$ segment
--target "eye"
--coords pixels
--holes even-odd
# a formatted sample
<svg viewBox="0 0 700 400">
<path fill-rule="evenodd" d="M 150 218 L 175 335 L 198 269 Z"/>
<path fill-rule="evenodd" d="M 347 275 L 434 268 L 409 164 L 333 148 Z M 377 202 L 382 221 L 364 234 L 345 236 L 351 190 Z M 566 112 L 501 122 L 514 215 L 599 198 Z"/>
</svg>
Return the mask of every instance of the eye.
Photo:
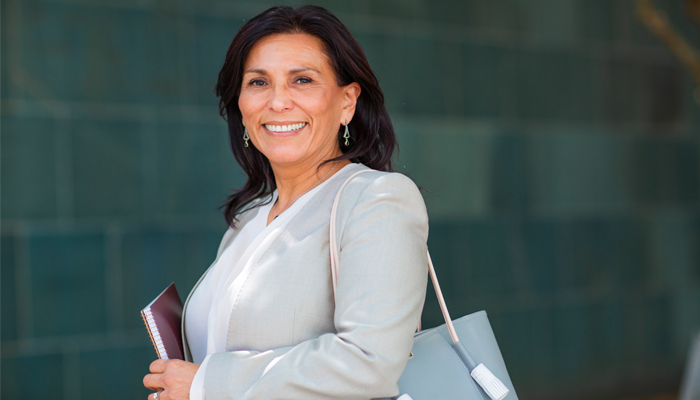
<svg viewBox="0 0 700 400">
<path fill-rule="evenodd" d="M 264 86 L 265 84 L 265 82 L 263 80 L 259 79 L 254 79 L 249 82 L 249 86 Z"/>
<path fill-rule="evenodd" d="M 309 78 L 305 77 L 300 77 L 295 80 L 295 83 L 299 83 L 303 84 L 310 83 L 313 81 Z"/>
</svg>

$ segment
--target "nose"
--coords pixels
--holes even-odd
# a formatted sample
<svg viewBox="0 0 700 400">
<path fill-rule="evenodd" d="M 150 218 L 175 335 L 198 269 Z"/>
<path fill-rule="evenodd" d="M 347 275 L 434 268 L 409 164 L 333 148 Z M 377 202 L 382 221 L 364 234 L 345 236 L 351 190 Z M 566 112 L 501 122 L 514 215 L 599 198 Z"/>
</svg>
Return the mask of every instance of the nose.
<svg viewBox="0 0 700 400">
<path fill-rule="evenodd" d="M 287 85 L 275 85 L 272 90 L 270 96 L 268 103 L 268 107 L 272 110 L 278 112 L 282 112 L 287 111 L 292 109 L 293 104 Z"/>
</svg>

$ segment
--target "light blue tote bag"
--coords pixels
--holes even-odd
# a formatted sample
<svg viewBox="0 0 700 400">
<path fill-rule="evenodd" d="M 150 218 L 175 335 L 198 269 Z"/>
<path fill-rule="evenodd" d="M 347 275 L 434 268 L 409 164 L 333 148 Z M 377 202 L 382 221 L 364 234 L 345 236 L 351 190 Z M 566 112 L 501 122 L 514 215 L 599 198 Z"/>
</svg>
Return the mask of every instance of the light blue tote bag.
<svg viewBox="0 0 700 400">
<path fill-rule="evenodd" d="M 485 311 L 476 312 L 452 321 L 445 303 L 429 253 L 428 255 L 430 276 L 446 323 L 438 327 L 418 332 L 414 335 L 414 344 L 405 369 L 398 382 L 402 400 L 518 400 Z M 349 177 L 340 188 L 333 204 L 330 221 L 330 253 L 333 288 L 335 293 L 339 255 L 335 226 L 337 206 L 344 187 L 354 176 L 372 170 L 362 170 Z"/>
</svg>

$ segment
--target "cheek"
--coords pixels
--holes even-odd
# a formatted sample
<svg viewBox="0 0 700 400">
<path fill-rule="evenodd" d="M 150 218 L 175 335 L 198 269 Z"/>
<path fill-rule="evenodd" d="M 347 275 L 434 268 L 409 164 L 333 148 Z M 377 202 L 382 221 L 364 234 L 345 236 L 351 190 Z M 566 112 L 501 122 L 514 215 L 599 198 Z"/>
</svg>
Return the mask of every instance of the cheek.
<svg viewBox="0 0 700 400">
<path fill-rule="evenodd" d="M 260 103 L 259 99 L 252 95 L 244 93 L 241 93 L 238 100 L 238 106 L 242 116 L 244 124 L 250 122 L 249 119 L 254 118 L 256 112 L 260 107 L 259 103 Z"/>
<path fill-rule="evenodd" d="M 304 110 L 304 112 L 311 116 L 319 122 L 328 120 L 330 122 L 340 110 L 334 98 L 325 94 L 316 94 L 312 95 L 305 94 L 295 97 L 294 101 L 298 106 Z"/>
<path fill-rule="evenodd" d="M 247 123 L 247 118 L 249 113 L 248 110 L 248 104 L 245 100 L 243 95 L 242 94 L 239 98 L 238 102 L 238 106 L 242 116 L 242 120 L 243 124 Z"/>
</svg>

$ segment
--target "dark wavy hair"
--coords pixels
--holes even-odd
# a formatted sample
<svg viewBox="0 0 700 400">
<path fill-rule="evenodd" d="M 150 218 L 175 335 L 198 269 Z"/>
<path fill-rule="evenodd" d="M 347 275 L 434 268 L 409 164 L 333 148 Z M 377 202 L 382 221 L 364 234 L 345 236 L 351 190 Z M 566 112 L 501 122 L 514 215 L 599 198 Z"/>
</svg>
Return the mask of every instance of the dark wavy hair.
<svg viewBox="0 0 700 400">
<path fill-rule="evenodd" d="M 354 117 L 349 125 L 352 138 L 348 146 L 340 145 L 343 155 L 324 162 L 347 160 L 363 164 L 375 170 L 392 171 L 391 161 L 393 152 L 397 145 L 394 130 L 384 103 L 384 97 L 375 75 L 370 67 L 363 50 L 347 29 L 332 13 L 321 7 L 308 5 L 295 8 L 287 6 L 272 7 L 245 23 L 236 34 L 229 48 L 216 85 L 216 94 L 219 98 L 219 112 L 227 122 L 231 149 L 237 161 L 248 176 L 247 182 L 230 196 L 222 207 L 227 224 L 233 228 L 240 214 L 250 209 L 252 201 L 271 194 L 276 188 L 273 172 L 268 160 L 254 145 L 244 146 L 242 118 L 238 103 L 242 83 L 244 64 L 251 49 L 261 38 L 278 34 L 308 34 L 321 40 L 339 86 L 345 86 L 356 81 L 362 89 L 357 101 Z M 338 136 L 339 145 L 343 141 L 344 127 L 339 125 Z"/>
</svg>

